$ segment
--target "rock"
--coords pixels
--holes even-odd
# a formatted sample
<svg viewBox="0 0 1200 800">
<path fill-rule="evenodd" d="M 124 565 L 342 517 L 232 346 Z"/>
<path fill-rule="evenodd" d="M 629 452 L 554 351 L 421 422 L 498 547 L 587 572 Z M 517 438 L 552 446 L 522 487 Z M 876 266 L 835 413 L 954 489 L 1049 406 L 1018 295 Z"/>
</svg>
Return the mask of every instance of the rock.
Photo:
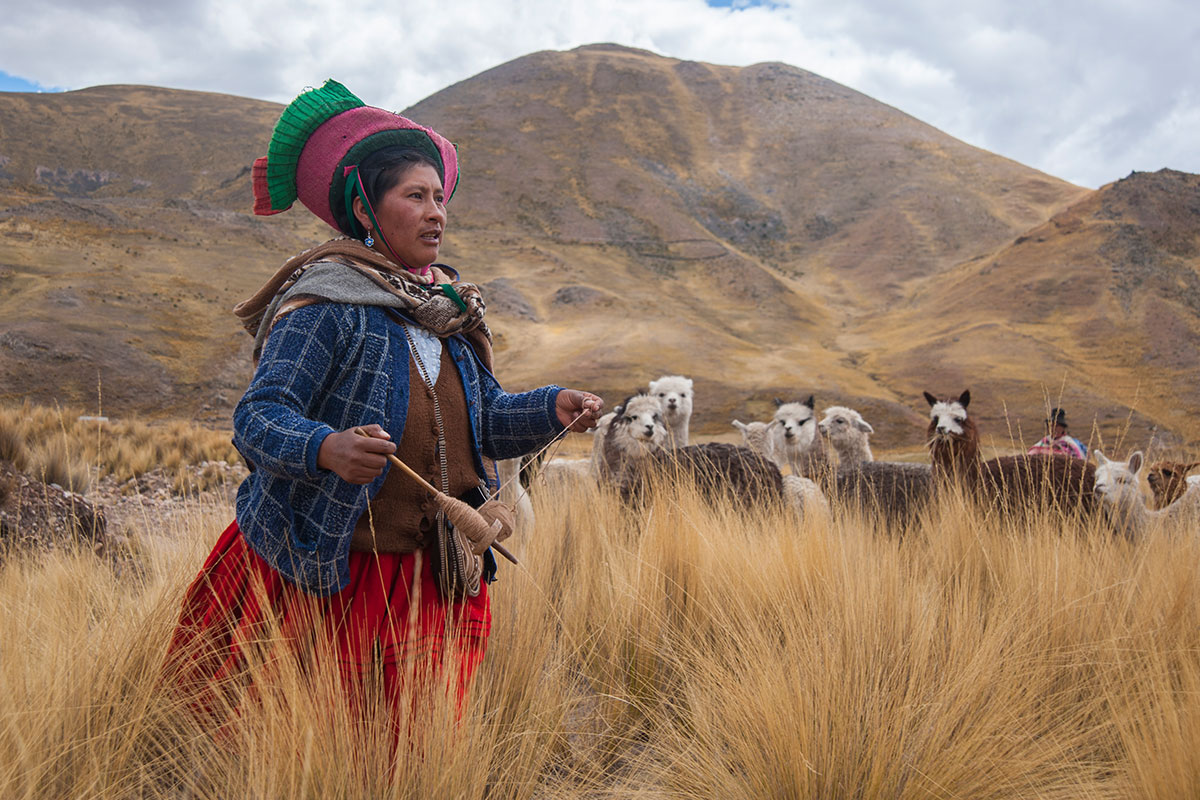
<svg viewBox="0 0 1200 800">
<path fill-rule="evenodd" d="M 481 286 L 489 313 L 496 313 L 503 316 L 509 316 L 540 323 L 540 318 L 533 306 L 529 301 L 512 282 L 505 278 L 497 278 Z"/>
<path fill-rule="evenodd" d="M 610 295 L 593 287 L 579 285 L 566 285 L 556 291 L 551 301 L 556 305 L 583 306 L 612 305 L 614 298 Z"/>
<path fill-rule="evenodd" d="M 99 553 L 104 551 L 107 543 L 105 518 L 102 510 L 95 508 L 80 496 L 52 484 L 48 485 L 18 471 L 9 463 L 0 461 L 0 550 L 23 549 L 42 549 L 81 542 L 91 546 Z"/>
</svg>

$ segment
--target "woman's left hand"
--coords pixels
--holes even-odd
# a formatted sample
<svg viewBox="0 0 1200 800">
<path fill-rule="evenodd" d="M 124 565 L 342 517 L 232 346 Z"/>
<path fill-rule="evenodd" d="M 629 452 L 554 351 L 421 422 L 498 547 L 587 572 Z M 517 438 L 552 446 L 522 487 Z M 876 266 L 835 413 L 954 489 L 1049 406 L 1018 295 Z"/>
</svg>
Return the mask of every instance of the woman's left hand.
<svg viewBox="0 0 1200 800">
<path fill-rule="evenodd" d="M 574 432 L 582 432 L 595 427 L 604 407 L 604 401 L 599 397 L 590 393 L 572 389 L 564 389 L 558 392 L 555 401 L 555 409 L 558 420 L 565 427 Z"/>
</svg>

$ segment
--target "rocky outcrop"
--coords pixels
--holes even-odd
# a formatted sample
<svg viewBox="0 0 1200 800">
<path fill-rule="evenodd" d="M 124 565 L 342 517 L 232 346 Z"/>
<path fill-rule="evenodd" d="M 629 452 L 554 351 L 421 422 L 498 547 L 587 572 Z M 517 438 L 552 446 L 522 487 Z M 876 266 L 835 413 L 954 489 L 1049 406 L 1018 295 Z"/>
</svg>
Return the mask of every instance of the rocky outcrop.
<svg viewBox="0 0 1200 800">
<path fill-rule="evenodd" d="M 46 484 L 20 472 L 7 462 L 0 462 L 0 558 L 14 550 L 42 549 L 80 543 L 93 547 L 99 553 L 103 552 L 107 542 L 105 517 L 102 511 L 95 508 L 80 495 L 53 484 Z"/>
</svg>

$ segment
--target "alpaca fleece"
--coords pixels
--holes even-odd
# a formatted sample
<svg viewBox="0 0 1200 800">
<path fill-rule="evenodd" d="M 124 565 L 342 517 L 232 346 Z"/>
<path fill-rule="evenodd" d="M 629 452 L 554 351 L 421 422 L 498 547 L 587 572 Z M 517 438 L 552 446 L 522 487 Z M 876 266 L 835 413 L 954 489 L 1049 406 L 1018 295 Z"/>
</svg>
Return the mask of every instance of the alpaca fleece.
<svg viewBox="0 0 1200 800">
<path fill-rule="evenodd" d="M 670 450 L 660 450 L 649 458 L 641 460 L 627 472 L 622 488 L 623 498 L 633 501 L 642 496 L 652 481 L 675 479 L 688 482 L 697 488 L 702 496 L 714 503 L 731 502 L 745 510 L 784 502 L 783 479 L 778 467 L 749 448 L 723 443 L 706 443 Z"/>
<path fill-rule="evenodd" d="M 890 525 L 912 525 L 927 504 L 931 495 L 932 474 L 929 465 L 914 463 L 870 461 L 839 469 L 836 475 L 835 497 L 842 504 L 858 508 L 864 515 L 881 515 Z"/>
</svg>

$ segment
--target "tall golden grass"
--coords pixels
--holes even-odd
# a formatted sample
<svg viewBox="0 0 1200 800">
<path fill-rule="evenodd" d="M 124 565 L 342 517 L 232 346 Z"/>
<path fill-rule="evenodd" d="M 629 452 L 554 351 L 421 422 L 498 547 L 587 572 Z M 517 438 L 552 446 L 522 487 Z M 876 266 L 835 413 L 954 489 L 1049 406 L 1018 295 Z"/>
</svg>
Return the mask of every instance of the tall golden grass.
<svg viewBox="0 0 1200 800">
<path fill-rule="evenodd" d="M 83 410 L 42 405 L 27 401 L 0 405 L 0 458 L 47 483 L 55 483 L 82 494 L 88 490 L 93 472 L 99 477 L 111 475 L 125 481 L 159 468 L 173 477 L 185 467 L 208 461 L 234 463 L 240 458 L 232 443 L 230 432 L 210 429 L 184 421 L 154 423 L 137 418 L 106 420 L 84 414 Z M 191 476 L 190 485 L 181 478 L 176 479 L 176 489 L 204 489 L 218 480 L 216 474 L 207 478 L 201 473 Z"/>
<path fill-rule="evenodd" d="M 635 513 L 593 485 L 563 483 L 536 487 L 537 527 L 522 544 L 524 562 L 492 586 L 494 631 L 467 710 L 458 722 L 453 701 L 435 697 L 396 754 L 377 710 L 351 714 L 319 651 L 307 669 L 286 659 L 271 663 L 263 691 L 220 736 L 202 728 L 163 685 L 158 669 L 187 585 L 232 511 L 194 501 L 176 530 L 141 537 L 138 571 L 118 571 L 88 554 L 57 553 L 3 565 L 0 577 L 0 796 L 101 798 L 456 797 L 467 798 L 1155 798 L 1200 796 L 1200 550 L 1195 531 L 1169 531 L 1136 544 L 1051 517 L 1012 523 L 994 519 L 959 498 L 944 499 L 902 539 L 855 518 L 798 520 L 776 509 L 746 515 L 707 505 L 683 487 L 651 495 Z"/>
</svg>

